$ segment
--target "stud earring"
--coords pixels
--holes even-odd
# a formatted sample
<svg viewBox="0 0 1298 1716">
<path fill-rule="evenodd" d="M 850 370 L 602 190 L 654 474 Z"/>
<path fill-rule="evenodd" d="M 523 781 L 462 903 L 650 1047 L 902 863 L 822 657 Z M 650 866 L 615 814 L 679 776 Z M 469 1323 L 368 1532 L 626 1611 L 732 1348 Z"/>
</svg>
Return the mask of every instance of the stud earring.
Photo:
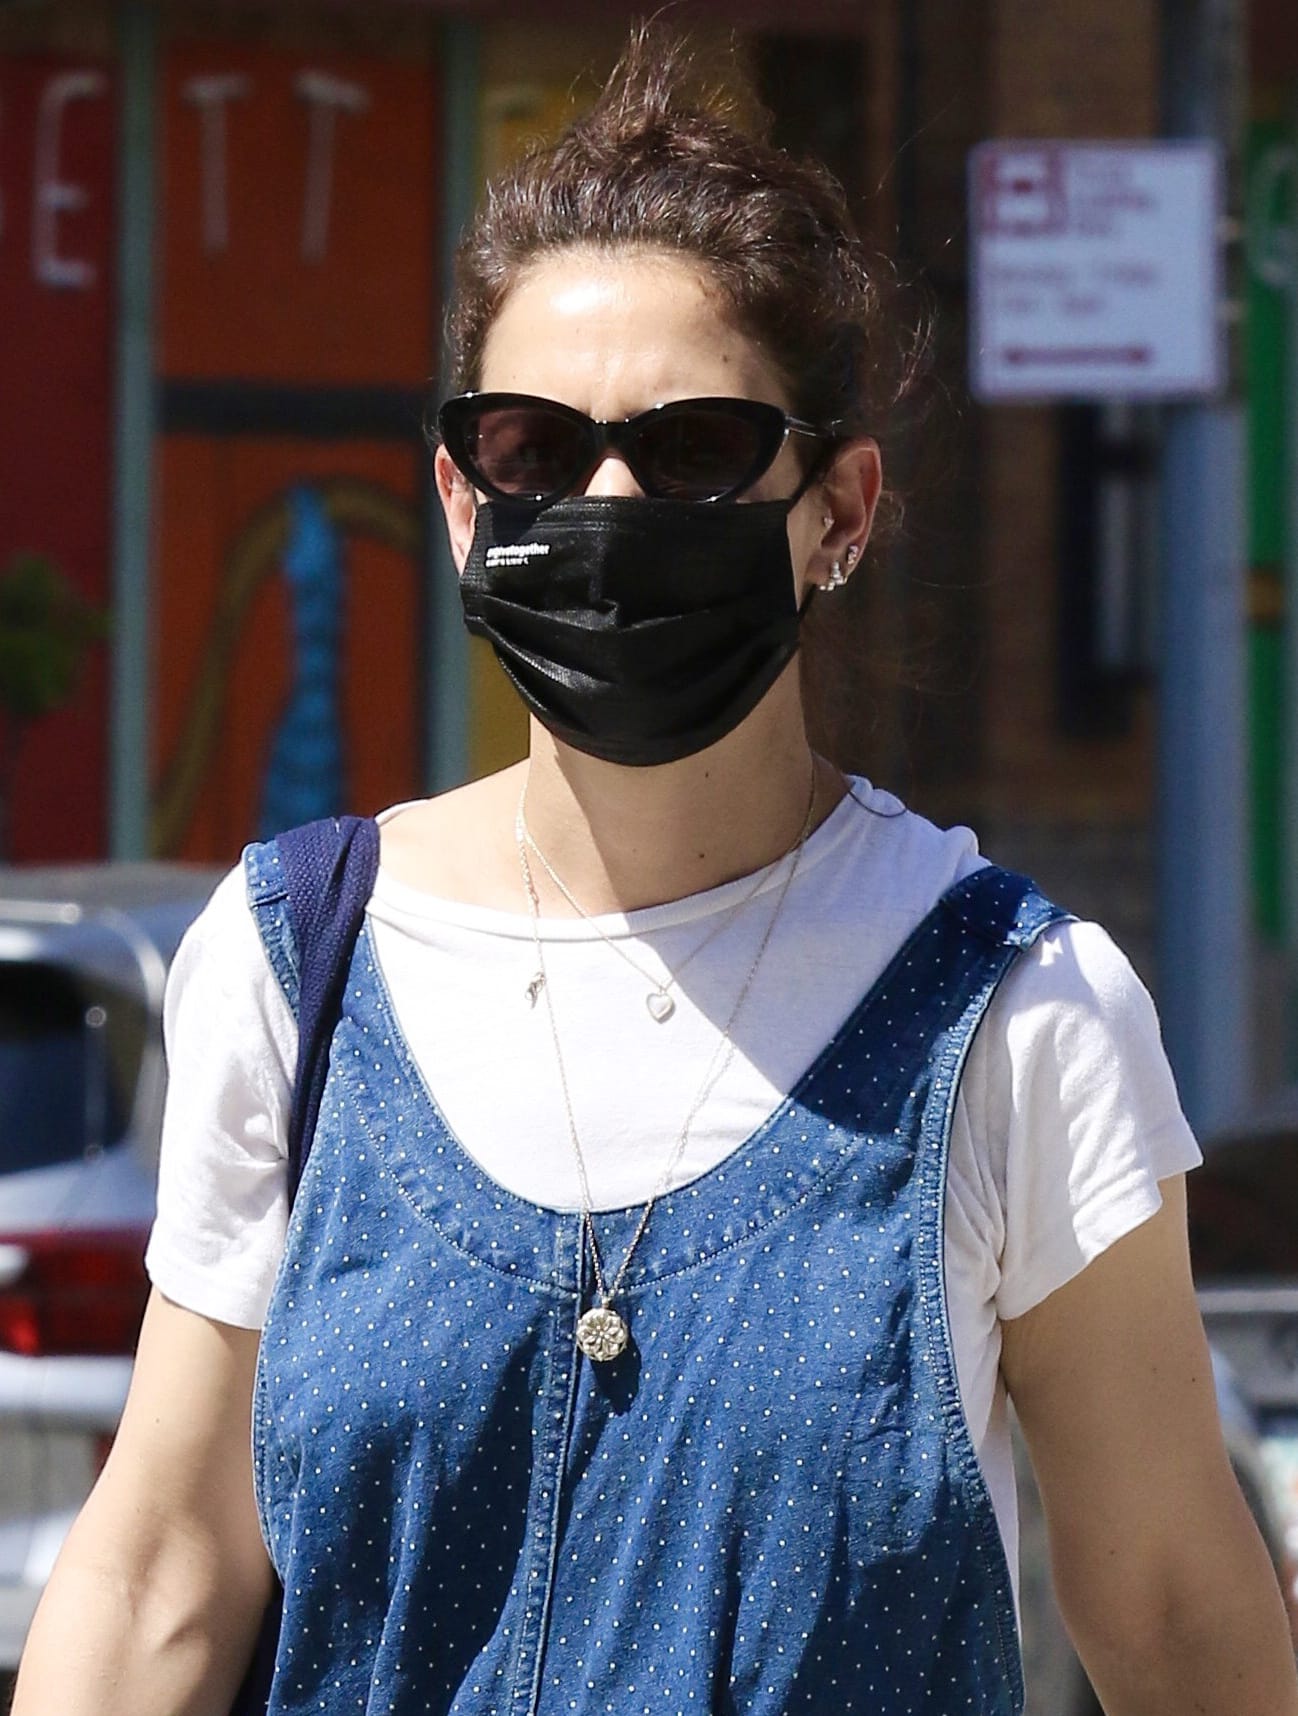
<svg viewBox="0 0 1298 1716">
<path fill-rule="evenodd" d="M 822 526 L 825 530 L 829 530 L 833 526 L 833 514 L 827 513 L 822 516 Z"/>
<path fill-rule="evenodd" d="M 835 559 L 832 563 L 827 582 L 820 587 L 828 591 L 836 590 L 844 586 L 847 581 L 847 576 L 840 561 Z"/>
<path fill-rule="evenodd" d="M 849 571 L 854 567 L 860 555 L 861 551 L 859 547 L 855 544 L 850 544 L 846 551 L 846 564 Z"/>
</svg>

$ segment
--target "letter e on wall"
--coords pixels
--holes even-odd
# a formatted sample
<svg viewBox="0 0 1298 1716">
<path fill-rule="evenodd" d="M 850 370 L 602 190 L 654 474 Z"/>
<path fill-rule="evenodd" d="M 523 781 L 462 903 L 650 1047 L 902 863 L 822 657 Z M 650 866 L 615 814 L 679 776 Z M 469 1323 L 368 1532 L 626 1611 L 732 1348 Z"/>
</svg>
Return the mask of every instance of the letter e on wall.
<svg viewBox="0 0 1298 1716">
<path fill-rule="evenodd" d="M 60 162 L 66 110 L 75 102 L 101 97 L 107 93 L 107 79 L 101 71 L 86 69 L 59 73 L 45 85 L 38 111 L 34 158 L 32 232 L 32 260 L 35 279 L 48 286 L 62 289 L 89 290 L 97 275 L 92 262 L 59 254 L 59 216 L 85 208 L 90 196 L 84 187 L 62 179 Z"/>
</svg>

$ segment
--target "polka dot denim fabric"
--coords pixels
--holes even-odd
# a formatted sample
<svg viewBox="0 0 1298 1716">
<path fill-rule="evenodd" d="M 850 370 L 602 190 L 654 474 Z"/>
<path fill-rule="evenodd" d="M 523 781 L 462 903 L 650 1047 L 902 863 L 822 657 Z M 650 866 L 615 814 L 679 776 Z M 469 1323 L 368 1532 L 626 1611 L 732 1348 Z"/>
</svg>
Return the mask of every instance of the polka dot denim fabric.
<svg viewBox="0 0 1298 1716">
<path fill-rule="evenodd" d="M 656 1206 L 621 1297 L 632 1344 L 615 1362 L 598 1366 L 577 1351 L 573 1329 L 594 1288 L 577 1217 L 525 1203 L 487 1178 L 449 1132 L 400 1035 L 367 934 L 358 939 L 318 1128 L 264 1330 L 253 1409 L 258 1507 L 286 1598 L 271 1708 L 276 1716 L 683 1716 L 791 1716 L 795 1712 L 898 1716 L 1008 1716 L 1022 1710 L 1022 1679 L 1008 1567 L 959 1401 L 944 1302 L 942 1225 L 948 1136 L 960 1067 L 990 997 L 1018 950 L 1061 914 L 1020 878 L 991 868 L 966 879 L 942 899 L 775 1114 L 723 1162 Z M 259 911 L 274 964 L 291 992 L 294 959 L 284 913 Z M 621 1256 L 641 1212 L 631 1208 L 595 1218 L 605 1256 Z M 272 872 L 272 848 L 248 855 L 252 899 Z"/>
</svg>

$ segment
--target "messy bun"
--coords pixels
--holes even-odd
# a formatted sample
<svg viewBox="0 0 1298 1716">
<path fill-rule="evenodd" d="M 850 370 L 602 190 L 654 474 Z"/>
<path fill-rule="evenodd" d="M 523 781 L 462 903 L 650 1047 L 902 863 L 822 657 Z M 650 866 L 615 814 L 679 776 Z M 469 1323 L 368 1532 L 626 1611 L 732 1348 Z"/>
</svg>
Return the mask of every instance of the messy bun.
<svg viewBox="0 0 1298 1716">
<path fill-rule="evenodd" d="M 794 158 L 738 122 L 738 101 L 757 109 L 735 81 L 729 95 L 699 85 L 687 43 L 655 26 L 640 25 L 591 110 L 553 143 L 536 148 L 491 186 L 459 249 L 454 294 L 448 316 L 449 380 L 455 391 L 477 387 L 488 332 L 506 297 L 531 265 L 544 256 L 576 247 L 664 250 L 697 260 L 728 306 L 739 329 L 758 344 L 785 380 L 793 413 L 814 423 L 839 425 L 837 434 L 880 433 L 895 404 L 911 387 L 925 344 L 921 330 L 902 333 L 891 311 L 892 275 L 888 264 L 869 255 L 854 226 L 842 188 L 820 164 Z"/>
</svg>

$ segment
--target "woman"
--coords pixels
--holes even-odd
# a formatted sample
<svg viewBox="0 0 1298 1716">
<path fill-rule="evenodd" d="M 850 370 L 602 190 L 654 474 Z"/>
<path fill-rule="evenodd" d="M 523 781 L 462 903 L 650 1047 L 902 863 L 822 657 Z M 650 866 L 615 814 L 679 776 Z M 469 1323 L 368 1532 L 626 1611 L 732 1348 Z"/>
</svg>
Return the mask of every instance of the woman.
<svg viewBox="0 0 1298 1716">
<path fill-rule="evenodd" d="M 496 189 L 466 240 L 451 328 L 457 395 L 443 410 L 435 470 L 471 627 L 489 638 L 533 714 L 527 763 L 382 819 L 381 868 L 352 970 L 316 1141 L 286 1241 L 284 1138 L 296 1034 L 273 848 L 253 848 L 185 943 L 169 994 L 172 1077 L 148 1313 L 121 1435 L 41 1605 L 16 1711 L 225 1712 L 272 1585 L 263 1529 L 286 1587 L 274 1711 L 1013 1712 L 1021 1707 L 1006 1393 L 1021 1416 L 1045 1496 L 1060 1596 L 1086 1664 L 1112 1716 L 1298 1712 L 1280 1598 L 1224 1455 L 1186 1261 L 1181 1173 L 1195 1161 L 1143 992 L 1110 942 L 983 863 L 967 830 L 940 831 L 810 752 L 796 658 L 801 615 L 858 572 L 881 498 L 879 296 L 834 186 L 684 100 L 672 56 L 641 40 L 585 121 Z"/>
</svg>

